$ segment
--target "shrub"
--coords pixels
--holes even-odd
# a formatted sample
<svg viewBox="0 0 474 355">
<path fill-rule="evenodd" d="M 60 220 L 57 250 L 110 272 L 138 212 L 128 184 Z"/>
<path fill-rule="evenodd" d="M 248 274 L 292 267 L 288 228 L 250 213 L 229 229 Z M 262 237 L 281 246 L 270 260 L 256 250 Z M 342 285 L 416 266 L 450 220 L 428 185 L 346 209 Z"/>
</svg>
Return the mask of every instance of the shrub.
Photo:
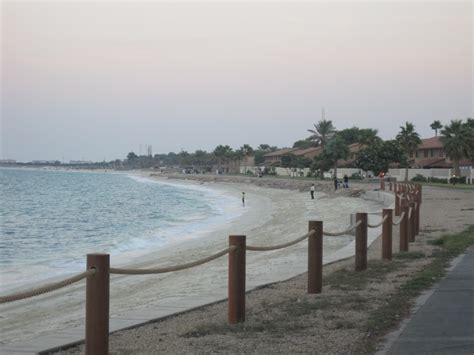
<svg viewBox="0 0 474 355">
<path fill-rule="evenodd" d="M 430 182 L 437 183 L 442 183 L 447 184 L 447 179 L 443 179 L 435 178 L 434 177 L 430 179 Z"/>
<path fill-rule="evenodd" d="M 416 174 L 416 176 L 411 179 L 411 181 L 418 182 L 426 182 L 427 180 L 424 176 L 420 174 Z"/>
</svg>

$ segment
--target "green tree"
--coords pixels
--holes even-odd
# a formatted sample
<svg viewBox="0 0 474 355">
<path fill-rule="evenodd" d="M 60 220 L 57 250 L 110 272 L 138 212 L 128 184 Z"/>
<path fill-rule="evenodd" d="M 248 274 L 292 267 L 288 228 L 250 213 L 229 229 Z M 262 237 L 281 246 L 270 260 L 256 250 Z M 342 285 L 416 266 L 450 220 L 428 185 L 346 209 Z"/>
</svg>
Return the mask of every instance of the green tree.
<svg viewBox="0 0 474 355">
<path fill-rule="evenodd" d="M 324 146 L 334 135 L 336 131 L 335 127 L 333 125 L 331 120 L 327 120 L 323 119 L 316 124 L 314 124 L 314 129 L 307 129 L 312 134 L 308 139 L 313 142 L 314 142 L 315 146 Z"/>
<path fill-rule="evenodd" d="M 460 166 L 459 162 L 464 158 L 467 158 L 471 156 L 474 149 L 474 134 L 473 129 L 469 126 L 469 122 L 464 123 L 460 120 L 452 120 L 450 124 L 444 127 L 444 128 L 441 132 L 441 141 L 443 142 L 446 155 L 452 160 L 456 176 L 460 177 Z"/>
<path fill-rule="evenodd" d="M 313 142 L 308 138 L 306 139 L 296 141 L 293 145 L 293 149 L 294 148 L 306 149 L 309 148 L 313 146 Z"/>
<path fill-rule="evenodd" d="M 439 120 L 436 120 L 430 125 L 431 129 L 435 130 L 435 136 L 437 136 L 437 132 L 439 128 L 440 129 L 444 127 L 443 126 Z"/>
<path fill-rule="evenodd" d="M 336 134 L 342 138 L 346 143 L 348 145 L 355 144 L 353 143 L 371 144 L 375 142 L 380 142 L 381 140 L 376 133 L 378 133 L 376 129 L 360 129 L 357 127 L 354 127 L 346 129 L 337 132 Z"/>
<path fill-rule="evenodd" d="M 240 149 L 242 153 L 243 157 L 245 160 L 244 168 L 245 174 L 247 171 L 247 167 L 246 162 L 247 164 L 247 158 L 253 154 L 254 152 L 253 148 L 249 145 L 248 144 L 244 144 Z"/>
<path fill-rule="evenodd" d="M 421 144 L 421 140 L 418 133 L 416 132 L 413 124 L 406 121 L 405 126 L 400 126 L 401 131 L 397 134 L 396 139 L 400 145 L 407 157 L 407 160 L 410 155 L 414 154 L 419 144 Z M 408 181 L 408 163 L 405 169 L 405 181 Z"/>
<path fill-rule="evenodd" d="M 338 160 L 343 160 L 348 158 L 349 154 L 349 149 L 344 140 L 340 137 L 336 135 L 331 139 L 327 143 L 324 148 L 327 154 L 326 155 L 327 159 L 332 162 L 334 170 L 334 176 L 337 176 Z"/>
<path fill-rule="evenodd" d="M 139 157 L 133 152 L 129 152 L 127 156 L 128 163 L 129 162 L 131 162 L 137 159 Z"/>
<path fill-rule="evenodd" d="M 219 171 L 221 168 L 221 166 L 224 162 L 228 161 L 230 157 L 232 152 L 232 148 L 230 146 L 226 145 L 219 145 L 214 149 L 213 153 L 216 158 Z"/>
<path fill-rule="evenodd" d="M 398 163 L 403 164 L 406 158 L 404 153 L 397 141 L 392 140 L 390 141 L 383 141 L 375 143 L 362 150 L 356 154 L 355 166 L 365 171 L 371 171 L 376 174 L 381 171 L 387 172 L 391 163 Z"/>
</svg>

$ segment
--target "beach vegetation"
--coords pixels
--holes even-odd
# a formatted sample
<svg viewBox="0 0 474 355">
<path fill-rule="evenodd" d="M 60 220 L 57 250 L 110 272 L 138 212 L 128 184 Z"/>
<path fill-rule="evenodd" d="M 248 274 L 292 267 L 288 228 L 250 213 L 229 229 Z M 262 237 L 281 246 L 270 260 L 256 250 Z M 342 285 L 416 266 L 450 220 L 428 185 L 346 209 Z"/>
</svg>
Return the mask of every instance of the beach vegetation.
<svg viewBox="0 0 474 355">
<path fill-rule="evenodd" d="M 420 135 L 415 131 L 415 127 L 411 122 L 406 122 L 404 126 L 400 126 L 401 131 L 397 134 L 396 139 L 406 155 L 407 159 L 414 154 L 417 148 L 421 143 Z M 405 181 L 408 181 L 408 164 L 405 164 Z"/>
<path fill-rule="evenodd" d="M 443 126 L 439 120 L 436 120 L 430 125 L 431 129 L 435 130 L 435 136 L 437 136 L 438 130 L 442 128 L 443 128 Z"/>
<path fill-rule="evenodd" d="M 462 120 L 452 120 L 450 124 L 445 126 L 441 133 L 441 141 L 443 142 L 446 155 L 453 161 L 454 173 L 457 177 L 461 176 L 460 169 L 460 160 L 474 156 L 474 130 L 468 120 L 465 124 Z"/>
<path fill-rule="evenodd" d="M 317 122 L 319 123 L 314 124 L 314 129 L 307 129 L 312 135 L 308 139 L 312 141 L 314 145 L 312 146 L 325 146 L 328 141 L 334 136 L 336 130 L 331 120 L 326 120 L 324 119 Z"/>
<path fill-rule="evenodd" d="M 337 176 L 338 160 L 346 160 L 349 156 L 349 149 L 344 140 L 340 136 L 336 135 L 331 138 L 324 147 L 322 153 L 315 158 L 315 166 L 319 167 L 320 170 L 326 171 L 333 167 L 334 170 L 334 176 Z"/>
<path fill-rule="evenodd" d="M 294 141 L 293 148 L 297 148 L 304 149 L 310 148 L 314 146 L 314 144 L 312 140 L 308 138 L 300 140 L 299 140 L 295 142 Z"/>
<path fill-rule="evenodd" d="M 390 165 L 395 163 L 399 164 L 404 163 L 406 159 L 403 151 L 397 141 L 391 140 L 387 141 L 383 141 L 375 141 L 356 154 L 356 158 L 354 162 L 356 167 L 365 171 L 372 171 L 376 173 L 382 171 L 387 172 Z"/>
<path fill-rule="evenodd" d="M 341 130 L 336 133 L 339 136 L 345 141 L 348 146 L 355 143 L 359 143 L 367 145 L 378 143 L 382 142 L 382 139 L 377 135 L 378 131 L 375 129 L 361 129 L 354 126 L 354 127 Z"/>
</svg>

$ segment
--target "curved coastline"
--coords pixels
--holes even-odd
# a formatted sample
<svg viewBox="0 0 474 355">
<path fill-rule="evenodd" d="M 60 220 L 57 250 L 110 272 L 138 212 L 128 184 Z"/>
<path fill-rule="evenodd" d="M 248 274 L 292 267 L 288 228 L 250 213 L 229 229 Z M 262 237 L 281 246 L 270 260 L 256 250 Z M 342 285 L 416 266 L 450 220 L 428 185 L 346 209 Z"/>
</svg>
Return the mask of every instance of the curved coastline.
<svg viewBox="0 0 474 355">
<path fill-rule="evenodd" d="M 335 194 L 328 195 L 320 192 L 317 196 L 317 200 L 311 201 L 306 193 L 288 189 L 264 188 L 255 185 L 230 182 L 219 182 L 205 187 L 220 189 L 230 194 L 239 194 L 243 187 L 247 192 L 249 211 L 235 220 L 197 238 L 191 238 L 170 248 L 150 253 L 133 263 L 133 267 L 147 267 L 179 264 L 185 261 L 192 261 L 227 247 L 229 234 L 247 234 L 248 244 L 268 245 L 290 240 L 306 233 L 308 219 L 322 219 L 328 228 L 335 229 L 349 224 L 349 214 L 355 212 L 380 210 L 380 204 Z M 117 316 L 133 310 L 146 310 L 159 304 L 164 301 L 176 300 L 186 295 L 224 297 L 226 293 L 227 272 L 226 258 L 221 258 L 206 265 L 184 272 L 152 276 L 113 276 L 111 286 L 111 316 Z M 5 318 L 0 321 L 3 332 L 1 341 L 7 343 L 26 339 L 67 327 L 80 326 L 83 322 L 84 285 L 80 284 L 54 293 L 2 307 Z M 272 277 L 285 278 L 285 272 L 300 273 L 306 270 L 306 245 L 302 243 L 287 249 L 266 253 L 249 254 L 247 282 L 249 288 L 275 281 Z M 330 238 L 325 243 L 325 255 L 334 252 L 351 242 L 352 237 Z M 45 325 L 40 329 L 33 325 L 40 322 Z M 190 182 L 194 184 L 202 182 Z"/>
</svg>

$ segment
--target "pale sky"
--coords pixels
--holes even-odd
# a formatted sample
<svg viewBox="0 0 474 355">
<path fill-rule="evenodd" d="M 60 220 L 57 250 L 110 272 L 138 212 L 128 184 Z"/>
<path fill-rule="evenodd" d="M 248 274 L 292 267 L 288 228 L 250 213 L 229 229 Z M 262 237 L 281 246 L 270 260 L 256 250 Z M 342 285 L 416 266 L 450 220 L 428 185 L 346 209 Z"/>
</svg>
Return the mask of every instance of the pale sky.
<svg viewBox="0 0 474 355">
<path fill-rule="evenodd" d="M 293 142 L 308 137 L 307 130 L 320 119 L 322 106 L 338 130 L 351 127 L 376 128 L 383 139 L 393 139 L 406 120 L 412 122 L 423 139 L 435 135 L 429 126 L 435 119 L 447 124 L 453 118 L 473 117 L 473 2 L 299 2 L 112 2 L 28 2 L 8 1 L 1 4 L 1 158 L 28 161 L 36 159 L 72 160 L 76 159 L 97 160 L 123 158 L 131 151 L 145 153 L 145 145 L 152 145 L 154 154 L 202 149 L 210 151 L 219 144 L 228 144 L 235 149 L 246 143 L 255 147 L 262 143 L 280 146 L 291 146 Z"/>
</svg>

